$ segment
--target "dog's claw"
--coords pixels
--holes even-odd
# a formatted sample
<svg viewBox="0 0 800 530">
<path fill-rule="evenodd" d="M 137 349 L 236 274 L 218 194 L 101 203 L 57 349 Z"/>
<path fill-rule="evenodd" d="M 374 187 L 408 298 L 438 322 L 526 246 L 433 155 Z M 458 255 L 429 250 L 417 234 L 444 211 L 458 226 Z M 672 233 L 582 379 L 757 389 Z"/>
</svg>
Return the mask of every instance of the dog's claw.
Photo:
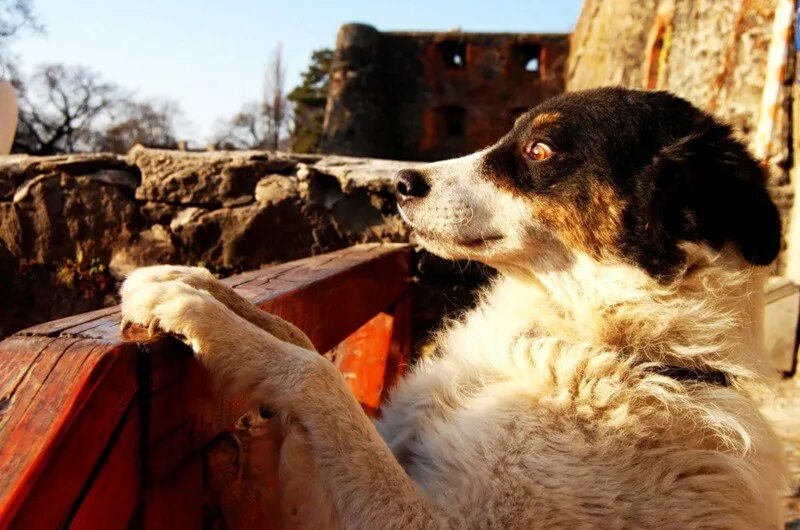
<svg viewBox="0 0 800 530">
<path fill-rule="evenodd" d="M 127 330 L 132 324 L 132 322 L 126 317 L 122 317 L 121 321 L 120 322 L 120 331 L 123 332 Z"/>
</svg>

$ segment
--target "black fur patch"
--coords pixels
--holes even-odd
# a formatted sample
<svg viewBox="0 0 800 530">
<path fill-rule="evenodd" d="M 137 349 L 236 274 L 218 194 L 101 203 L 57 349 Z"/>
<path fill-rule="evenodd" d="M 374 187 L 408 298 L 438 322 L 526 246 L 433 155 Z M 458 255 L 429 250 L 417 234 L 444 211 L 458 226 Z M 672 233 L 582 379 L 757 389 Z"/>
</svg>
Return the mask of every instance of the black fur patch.
<svg viewBox="0 0 800 530">
<path fill-rule="evenodd" d="M 485 158 L 484 173 L 502 187 L 518 194 L 545 194 L 551 199 L 580 197 L 598 183 L 611 188 L 623 207 L 623 225 L 616 253 L 639 264 L 655 277 L 669 277 L 685 260 L 678 246 L 681 241 L 704 242 L 718 249 L 727 243 L 734 243 L 749 262 L 764 266 L 776 259 L 781 243 L 779 214 L 767 191 L 765 172 L 732 133 L 731 129 L 682 99 L 665 92 L 650 92 L 613 88 L 594 90 L 564 94 L 539 105 L 518 121 L 513 130 L 490 149 Z M 551 146 L 555 154 L 547 160 L 533 161 L 524 154 L 525 145 L 541 141 Z M 535 117 L 545 113 L 556 116 L 536 123 Z"/>
</svg>

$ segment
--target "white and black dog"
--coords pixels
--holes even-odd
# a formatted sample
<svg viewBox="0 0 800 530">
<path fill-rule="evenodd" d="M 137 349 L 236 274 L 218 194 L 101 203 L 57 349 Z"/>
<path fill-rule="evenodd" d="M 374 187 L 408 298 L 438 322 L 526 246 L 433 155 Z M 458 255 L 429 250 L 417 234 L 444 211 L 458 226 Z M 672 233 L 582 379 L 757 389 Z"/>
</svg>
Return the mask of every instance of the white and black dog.
<svg viewBox="0 0 800 530">
<path fill-rule="evenodd" d="M 165 266 L 140 269 L 130 276 L 122 288 L 124 319 L 184 337 L 224 390 L 247 393 L 255 405 L 266 404 L 286 418 L 288 436 L 283 445 L 284 487 L 296 525 L 360 528 L 781 528 L 780 492 L 785 482 L 781 446 L 747 394 L 748 384 L 771 372 L 761 347 L 762 279 L 781 246 L 779 215 L 765 188 L 765 173 L 726 126 L 672 94 L 610 88 L 566 94 L 547 101 L 520 117 L 511 131 L 494 145 L 472 155 L 399 172 L 396 179 L 400 211 L 428 249 L 444 257 L 480 260 L 500 272 L 474 309 L 438 333 L 436 354 L 425 359 L 395 388 L 377 426 L 366 417 L 339 374 L 295 327 L 253 308 L 203 269 Z"/>
</svg>

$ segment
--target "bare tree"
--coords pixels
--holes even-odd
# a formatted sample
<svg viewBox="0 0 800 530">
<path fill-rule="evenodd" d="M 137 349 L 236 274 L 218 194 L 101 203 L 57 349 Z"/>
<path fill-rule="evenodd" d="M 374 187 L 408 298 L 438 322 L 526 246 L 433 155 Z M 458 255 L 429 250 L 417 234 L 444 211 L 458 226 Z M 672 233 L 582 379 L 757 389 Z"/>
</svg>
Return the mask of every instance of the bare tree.
<svg viewBox="0 0 800 530">
<path fill-rule="evenodd" d="M 62 65 L 48 65 L 39 68 L 28 83 L 18 82 L 19 104 L 19 122 L 13 150 L 30 154 L 47 155 L 62 152 L 72 152 L 90 149 L 93 137 L 93 126 L 96 119 L 111 108 L 120 98 L 119 90 L 113 85 L 102 81 L 97 74 L 82 67 L 70 67 Z"/>
<path fill-rule="evenodd" d="M 95 133 L 95 139 L 92 143 L 93 150 L 122 153 L 126 152 L 135 145 L 139 144 L 149 147 L 175 149 L 178 145 L 176 130 L 178 121 L 182 119 L 183 114 L 176 102 L 167 100 L 137 101 L 122 101 L 110 109 L 109 116 L 110 123 L 99 132 Z"/>
<path fill-rule="evenodd" d="M 244 149 L 268 149 L 270 136 L 267 123 L 263 111 L 263 104 L 258 102 L 249 102 L 244 104 L 238 112 L 228 120 L 219 120 L 214 134 L 213 143 L 216 148 L 229 150 Z"/>
<path fill-rule="evenodd" d="M 16 35 L 22 29 L 27 26 L 29 28 L 39 30 L 40 27 L 33 12 L 32 2 L 29 0 L 0 0 L 0 40 L 4 41 Z"/>
<path fill-rule="evenodd" d="M 273 51 L 270 57 L 265 74 L 263 104 L 263 112 L 266 118 L 269 137 L 269 148 L 277 149 L 280 143 L 281 135 L 288 122 L 288 103 L 285 91 L 285 82 L 286 72 L 282 57 L 282 47 L 279 43 Z"/>
<path fill-rule="evenodd" d="M 286 70 L 283 62 L 281 45 L 278 45 L 271 54 L 265 72 L 263 93 L 261 102 L 248 102 L 232 118 L 218 122 L 213 140 L 215 147 L 222 149 L 277 149 L 281 147 L 290 118 L 290 109 L 285 90 Z"/>
<path fill-rule="evenodd" d="M 16 80 L 18 75 L 13 54 L 9 50 L 8 43 L 25 30 L 40 32 L 42 28 L 35 16 L 31 0 L 0 0 L 0 79 Z"/>
</svg>

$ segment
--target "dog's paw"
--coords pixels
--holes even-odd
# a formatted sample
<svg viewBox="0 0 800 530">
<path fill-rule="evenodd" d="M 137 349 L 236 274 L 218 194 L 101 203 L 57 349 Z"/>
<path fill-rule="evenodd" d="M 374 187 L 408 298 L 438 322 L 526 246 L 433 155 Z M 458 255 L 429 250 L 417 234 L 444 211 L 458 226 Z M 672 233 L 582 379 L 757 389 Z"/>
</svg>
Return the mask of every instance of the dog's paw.
<svg viewBox="0 0 800 530">
<path fill-rule="evenodd" d="M 135 269 L 122 284 L 121 293 L 123 299 L 147 284 L 161 282 L 179 281 L 196 288 L 208 290 L 219 281 L 206 269 L 201 267 L 169 265 L 156 265 Z"/>
<path fill-rule="evenodd" d="M 131 324 L 137 324 L 148 329 L 151 336 L 161 333 L 173 334 L 182 338 L 197 351 L 201 349 L 203 343 L 207 343 L 210 336 L 218 326 L 223 325 L 230 313 L 228 309 L 207 292 L 190 286 L 178 280 L 160 281 L 154 278 L 147 282 L 138 277 L 133 285 L 129 284 L 122 292 L 122 329 Z"/>
</svg>

